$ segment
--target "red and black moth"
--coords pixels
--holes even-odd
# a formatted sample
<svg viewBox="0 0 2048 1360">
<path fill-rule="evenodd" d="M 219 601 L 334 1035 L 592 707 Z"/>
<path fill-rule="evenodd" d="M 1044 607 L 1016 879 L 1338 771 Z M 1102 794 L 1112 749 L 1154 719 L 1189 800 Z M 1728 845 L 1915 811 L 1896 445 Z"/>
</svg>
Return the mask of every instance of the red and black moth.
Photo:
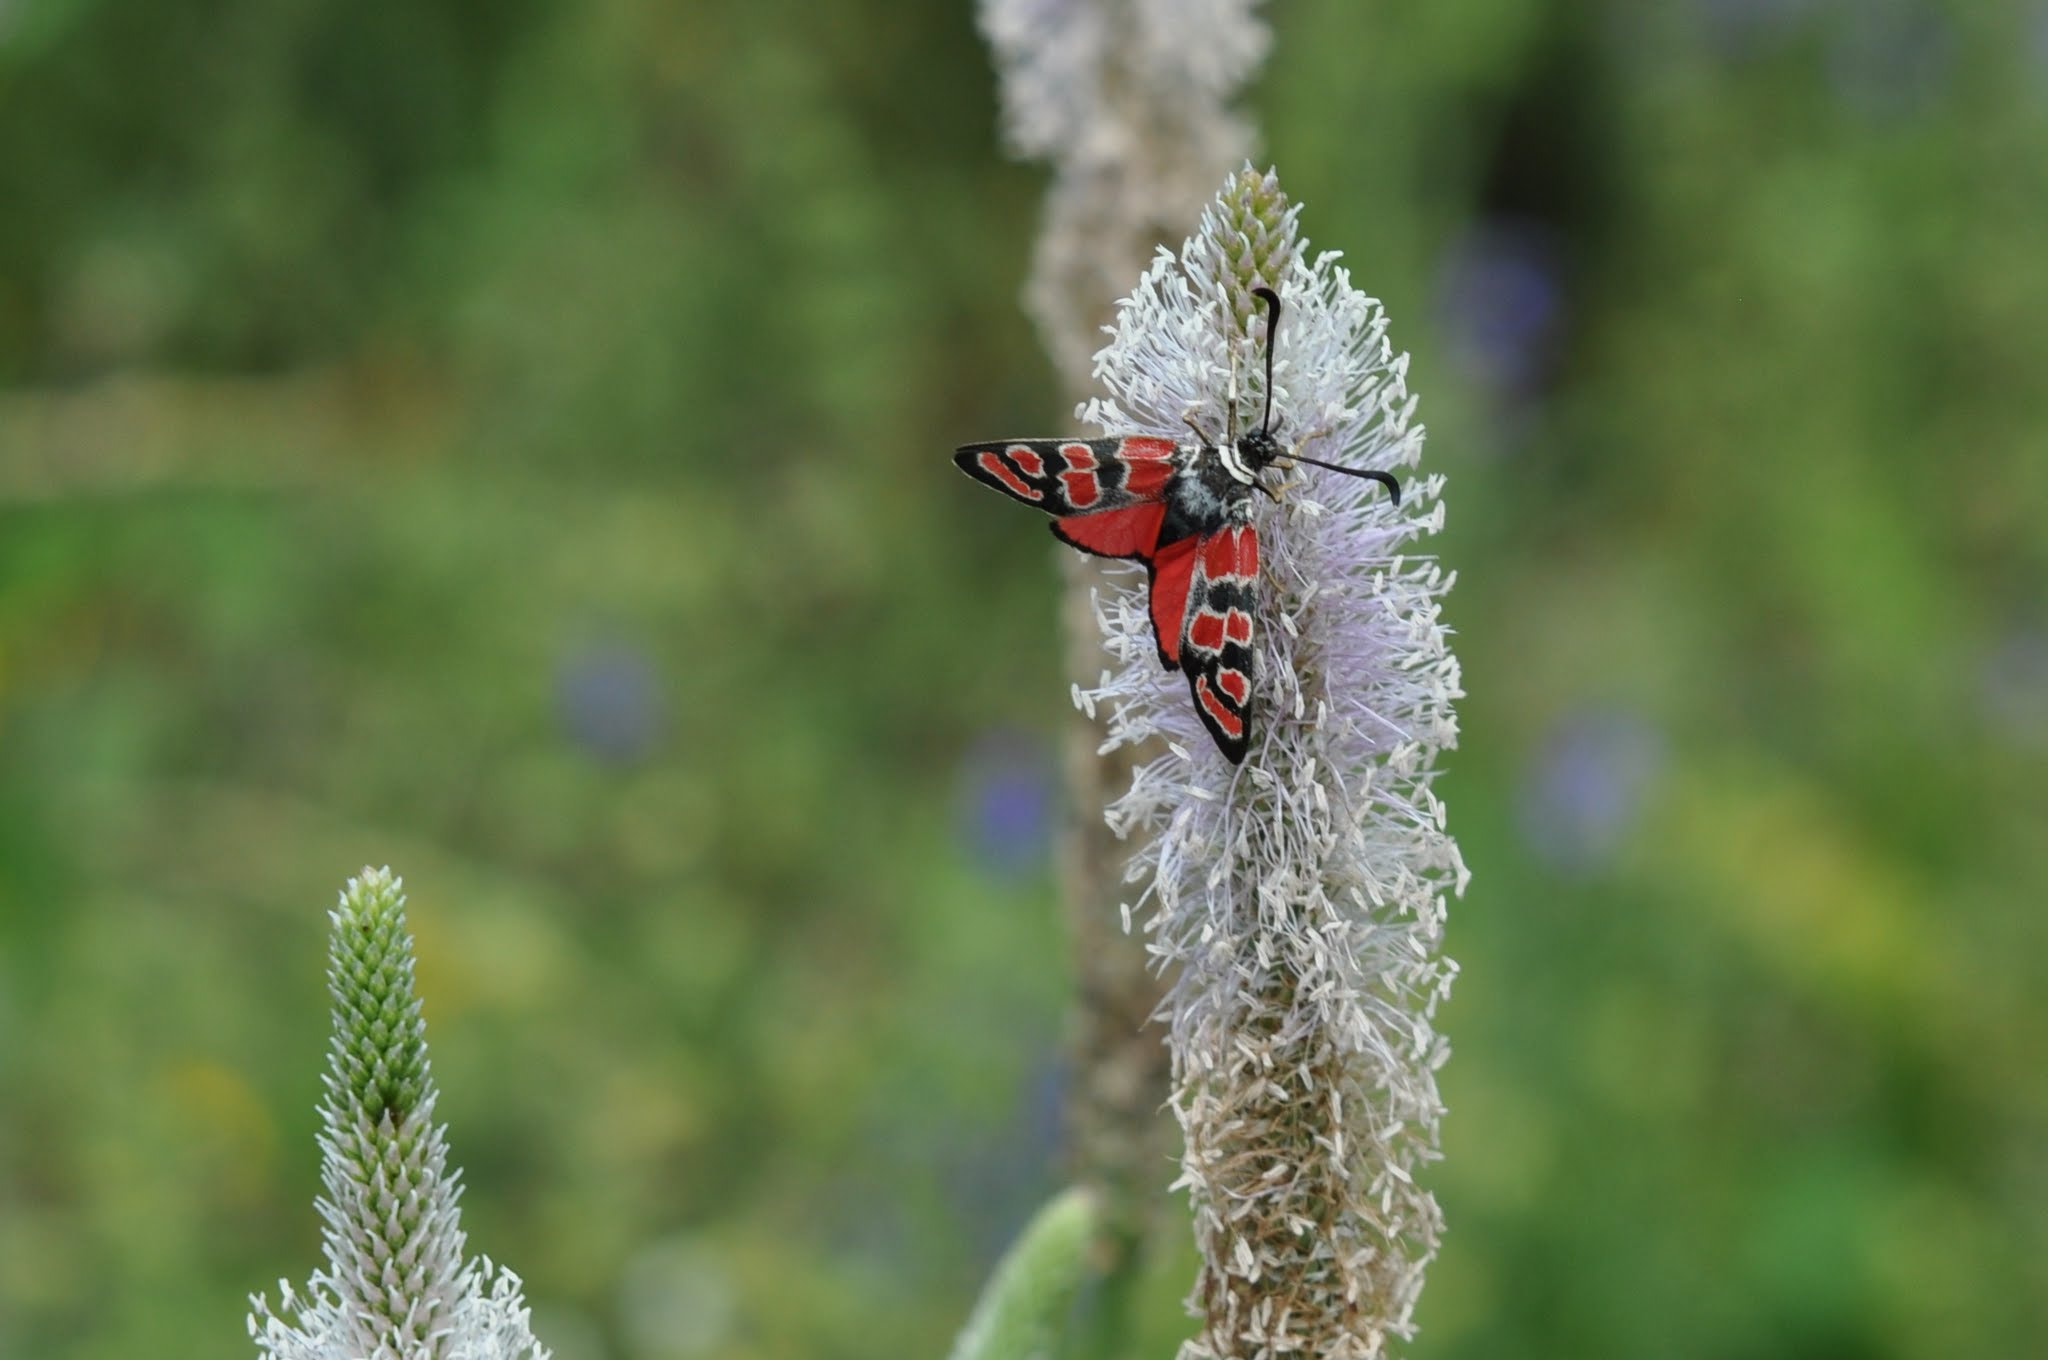
<svg viewBox="0 0 2048 1360">
<path fill-rule="evenodd" d="M 1385 471 L 1346 468 L 1303 456 L 1272 434 L 1273 341 L 1281 306 L 1277 292 L 1264 287 L 1252 290 L 1268 306 L 1265 415 L 1260 427 L 1234 437 L 1236 394 L 1231 392 L 1224 441 L 1211 443 L 1197 428 L 1194 442 L 1143 434 L 1099 439 L 1020 439 L 963 445 L 954 454 L 959 469 L 996 490 L 1055 517 L 1051 530 L 1062 541 L 1093 555 L 1144 562 L 1148 569 L 1150 613 L 1161 663 L 1186 674 L 1195 710 L 1225 757 L 1234 765 L 1243 761 L 1251 742 L 1255 659 L 1253 641 L 1260 573 L 1258 533 L 1250 518 L 1254 490 L 1277 500 L 1280 493 L 1261 479 L 1268 469 L 1287 470 L 1300 463 L 1381 482 L 1399 503 L 1399 483 Z"/>
</svg>

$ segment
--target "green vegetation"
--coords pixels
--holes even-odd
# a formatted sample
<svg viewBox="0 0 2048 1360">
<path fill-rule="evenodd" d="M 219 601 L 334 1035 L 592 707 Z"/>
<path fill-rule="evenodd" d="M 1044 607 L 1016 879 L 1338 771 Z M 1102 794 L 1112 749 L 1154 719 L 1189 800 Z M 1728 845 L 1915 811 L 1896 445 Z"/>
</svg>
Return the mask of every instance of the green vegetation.
<svg viewBox="0 0 2048 1360">
<path fill-rule="evenodd" d="M 561 1360 L 942 1356 L 1004 1246 L 1056 1190 L 1065 966 L 1045 838 L 1053 737 L 1067 716 L 1050 542 L 948 466 L 955 442 L 1069 425 L 1017 296 L 1030 255 L 1040 178 L 1000 157 L 990 71 L 967 5 L 410 0 L 0 0 L 0 1354 L 32 1360 L 216 1357 L 242 1345 L 246 1295 L 313 1268 L 326 905 L 363 863 L 402 871 L 472 1248 L 512 1264 Z M 1420 1309 L 1416 1357 L 2025 1357 L 2048 1331 L 2048 834 L 2048 18 L 2031 2 L 1286 0 L 1253 106 L 1310 234 L 1387 301 L 1449 490 L 1445 555 L 1469 698 L 1444 791 L 1475 883 L 1453 916 L 1444 1250 Z M 1143 1355 L 1170 1355 L 1190 1262 L 1148 1269 Z"/>
</svg>

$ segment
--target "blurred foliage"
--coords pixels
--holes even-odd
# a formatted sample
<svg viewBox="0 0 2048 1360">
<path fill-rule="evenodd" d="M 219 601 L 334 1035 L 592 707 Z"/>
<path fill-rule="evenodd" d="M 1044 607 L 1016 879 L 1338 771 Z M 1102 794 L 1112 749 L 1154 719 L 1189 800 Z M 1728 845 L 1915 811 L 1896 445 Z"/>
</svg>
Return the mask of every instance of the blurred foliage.
<svg viewBox="0 0 2048 1360">
<path fill-rule="evenodd" d="M 1052 736 L 1066 718 L 1048 543 L 946 467 L 954 442 L 1065 424 L 1017 297 L 1037 216 L 1039 176 L 1000 158 L 988 67 L 965 4 L 539 4 L 529 0 L 0 0 L 0 1354 L 37 1360 L 217 1355 L 241 1345 L 245 1294 L 312 1266 L 324 903 L 365 862 L 407 874 L 426 1005 L 474 1246 L 516 1267 L 562 1360 L 940 1355 L 1002 1246 L 1056 1184 L 1063 965 L 1048 860 Z M 1467 730 L 1444 789 L 1476 878 L 1455 918 L 1448 1158 L 1435 1175 L 1453 1230 L 1422 1306 L 1419 1356 L 2022 1357 L 2048 1332 L 2048 444 L 2048 7 L 1958 0 L 1470 0 L 1444 5 L 1277 0 L 1275 54 L 1253 104 L 1309 233 L 1389 301 L 1449 491 Z M 1190 1268 L 1169 1221 L 1143 1353 L 1169 1353 Z"/>
</svg>

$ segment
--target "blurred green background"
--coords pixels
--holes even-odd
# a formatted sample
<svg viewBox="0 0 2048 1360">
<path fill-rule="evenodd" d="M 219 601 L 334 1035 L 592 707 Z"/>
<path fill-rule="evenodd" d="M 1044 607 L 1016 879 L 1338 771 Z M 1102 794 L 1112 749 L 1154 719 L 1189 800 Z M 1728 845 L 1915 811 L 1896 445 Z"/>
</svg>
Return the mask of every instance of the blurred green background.
<svg viewBox="0 0 2048 1360">
<path fill-rule="evenodd" d="M 48 1360 L 237 1354 L 248 1292 L 313 1269 L 325 906 L 366 861 L 407 875 L 431 1036 L 476 1247 L 517 1269 L 562 1360 L 939 1356 L 1001 1244 L 1058 1181 L 1065 965 L 1050 862 L 1055 737 L 1068 719 L 1047 536 L 947 466 L 955 442 L 1066 425 L 1055 380 L 1018 305 L 1044 177 L 1001 156 L 989 62 L 965 4 L 476 0 L 0 0 L 0 1355 Z M 1388 301 L 1448 491 L 1466 722 L 1443 787 L 1475 881 L 1454 915 L 1445 1250 L 1421 1307 L 1416 1357 L 2016 1357 L 2040 1354 L 2048 1312 L 2048 4 L 1915 0 L 1277 0 L 1274 56 L 1246 102 L 1311 234 Z M 1145 1354 L 1170 1355 L 1191 1270 L 1185 1247 L 1157 1267 Z"/>
</svg>

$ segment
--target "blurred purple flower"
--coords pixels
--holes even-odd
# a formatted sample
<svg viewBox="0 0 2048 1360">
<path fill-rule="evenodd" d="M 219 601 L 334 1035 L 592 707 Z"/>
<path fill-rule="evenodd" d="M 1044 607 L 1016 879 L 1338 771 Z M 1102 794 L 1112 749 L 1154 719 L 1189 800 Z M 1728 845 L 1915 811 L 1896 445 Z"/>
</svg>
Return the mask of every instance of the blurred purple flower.
<svg viewBox="0 0 2048 1360">
<path fill-rule="evenodd" d="M 1005 1111 L 983 1113 L 951 1102 L 934 1106 L 925 1084 L 918 1099 L 906 1102 L 902 1090 L 874 1090 L 865 1113 L 861 1155 L 848 1165 L 863 1168 L 834 1177 L 813 1200 L 810 1230 L 831 1255 L 861 1264 L 866 1271 L 901 1278 L 928 1259 L 928 1233 L 919 1229 L 926 1210 L 903 1196 L 902 1185 L 934 1189 L 950 1223 L 950 1238 L 963 1243 L 977 1269 L 992 1265 L 1039 1204 L 1057 1187 L 1065 1150 L 1064 1108 L 1070 1073 L 1054 1029 L 1007 1011 L 963 1016 L 957 1053 L 971 1053 L 971 1033 L 1006 1032 L 1016 1041 L 1013 1051 L 1025 1055 Z M 967 997 L 959 1003 L 973 1011 L 979 998 Z"/>
<path fill-rule="evenodd" d="M 979 1126 L 935 1164 L 960 1231 L 967 1237 L 978 1264 L 992 1266 L 1058 1182 L 1065 1141 L 1064 1115 L 1071 1073 L 1056 1040 L 1049 1039 L 1024 1075 L 1013 1116 L 995 1131 Z"/>
<path fill-rule="evenodd" d="M 1621 710 L 1575 712 L 1558 721 L 1526 774 L 1521 794 L 1521 823 L 1526 840 L 1539 856 L 1562 870 L 1584 873 L 1597 871 L 1613 859 L 1636 828 L 1642 806 L 1661 772 L 1665 754 L 1662 736 L 1641 716 Z"/>
<path fill-rule="evenodd" d="M 1815 0 L 1692 0 L 1691 8 L 1703 40 L 1722 58 L 1737 60 L 1756 54 L 1774 41 L 1786 36 L 1815 10 Z"/>
<path fill-rule="evenodd" d="M 964 756 L 959 777 L 959 817 L 963 835 L 979 864 L 994 875 L 1017 878 L 1041 870 L 1050 855 L 1055 801 L 1051 758 L 1038 741 L 1016 732 L 997 732 L 984 737 Z"/>
<path fill-rule="evenodd" d="M 607 763 L 626 764 L 645 757 L 666 731 L 666 711 L 656 667 L 644 651 L 628 643 L 608 642 L 580 645 L 569 650 L 558 662 L 555 687 L 558 716 L 571 741 L 590 755 Z"/>
<path fill-rule="evenodd" d="M 2000 735 L 2036 744 L 2048 742 L 2048 631 L 2037 627 L 2020 627 L 2009 632 L 1990 648 L 1982 662 L 1979 682 L 1982 705 L 1988 719 L 2000 729 Z"/>
<path fill-rule="evenodd" d="M 1563 316 L 1564 297 L 1555 250 L 1542 228 L 1509 218 L 1474 223 L 1446 254 L 1439 276 L 1439 312 L 1453 360 L 1466 376 L 1510 397 L 1530 396 L 1548 371 Z"/>
<path fill-rule="evenodd" d="M 2048 0 L 2039 0 L 2034 11 L 2029 54 L 2034 68 L 2033 73 L 2038 91 L 2048 95 Z"/>
<path fill-rule="evenodd" d="M 1835 8 L 1830 26 L 1825 59 L 1826 76 L 1838 100 L 1869 119 L 1907 118 L 1925 112 L 1941 93 L 1953 63 L 1953 29 L 1943 12 L 1919 0 L 1863 0 Z"/>
</svg>

